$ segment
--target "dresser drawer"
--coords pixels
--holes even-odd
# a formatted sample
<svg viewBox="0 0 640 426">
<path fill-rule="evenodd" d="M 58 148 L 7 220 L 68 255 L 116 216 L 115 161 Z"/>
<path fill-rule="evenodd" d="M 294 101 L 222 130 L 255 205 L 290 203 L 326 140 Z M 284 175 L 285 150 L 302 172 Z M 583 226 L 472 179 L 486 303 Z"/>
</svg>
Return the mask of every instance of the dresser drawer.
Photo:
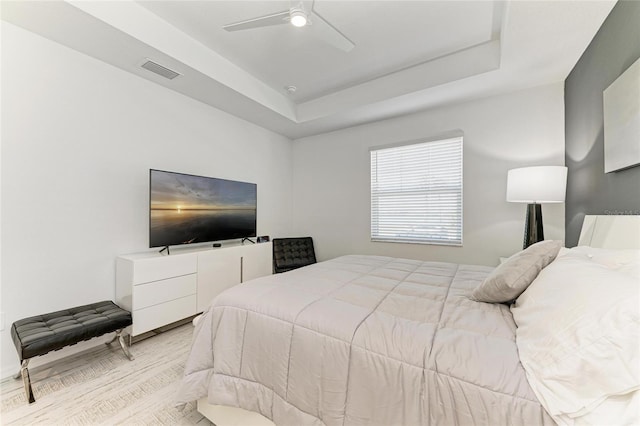
<svg viewBox="0 0 640 426">
<path fill-rule="evenodd" d="M 196 294 L 197 282 L 197 274 L 190 274 L 183 276 L 137 285 L 133 289 L 133 309 L 137 310 L 187 296 Z"/>
<path fill-rule="evenodd" d="M 183 275 L 192 274 L 197 272 L 197 255 L 192 253 L 188 254 L 154 257 L 136 261 L 133 266 L 133 286 L 137 285 L 168 278 L 181 276 Z"/>
<path fill-rule="evenodd" d="M 133 311 L 133 320 L 132 335 L 138 335 L 180 320 L 196 314 L 196 294 L 192 295 L 142 309 Z"/>
</svg>

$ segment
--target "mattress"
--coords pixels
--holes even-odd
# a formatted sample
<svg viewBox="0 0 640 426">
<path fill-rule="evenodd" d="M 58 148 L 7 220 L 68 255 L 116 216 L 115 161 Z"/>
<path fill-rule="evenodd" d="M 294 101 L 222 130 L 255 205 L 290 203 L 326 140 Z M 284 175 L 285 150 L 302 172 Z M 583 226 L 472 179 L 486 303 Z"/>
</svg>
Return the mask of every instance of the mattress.
<svg viewBox="0 0 640 426">
<path fill-rule="evenodd" d="M 285 273 L 256 279 L 229 289 L 215 298 L 198 323 L 177 398 L 182 403 L 207 397 L 209 403 L 238 407 L 257 412 L 281 425 L 525 425 L 554 424 L 531 391 L 519 360 L 515 339 L 516 327 L 508 306 L 476 302 L 469 299 L 470 292 L 493 270 L 487 267 L 371 256 L 349 255 Z"/>
</svg>

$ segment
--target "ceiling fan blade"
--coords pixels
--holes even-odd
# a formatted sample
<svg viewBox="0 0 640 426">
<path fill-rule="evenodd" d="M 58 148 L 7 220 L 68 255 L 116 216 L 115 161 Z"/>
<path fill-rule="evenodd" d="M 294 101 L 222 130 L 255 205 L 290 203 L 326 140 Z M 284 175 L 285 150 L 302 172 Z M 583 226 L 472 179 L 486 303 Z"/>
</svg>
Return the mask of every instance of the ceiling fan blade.
<svg viewBox="0 0 640 426">
<path fill-rule="evenodd" d="M 314 28 L 314 32 L 320 36 L 323 40 L 337 48 L 346 52 L 351 51 L 355 46 L 355 44 L 313 9 L 313 14 L 314 18 L 312 22 Z"/>
<path fill-rule="evenodd" d="M 223 26 L 223 29 L 230 31 L 244 30 L 275 25 L 285 24 L 289 22 L 290 14 L 290 10 L 276 13 L 234 23 Z"/>
</svg>

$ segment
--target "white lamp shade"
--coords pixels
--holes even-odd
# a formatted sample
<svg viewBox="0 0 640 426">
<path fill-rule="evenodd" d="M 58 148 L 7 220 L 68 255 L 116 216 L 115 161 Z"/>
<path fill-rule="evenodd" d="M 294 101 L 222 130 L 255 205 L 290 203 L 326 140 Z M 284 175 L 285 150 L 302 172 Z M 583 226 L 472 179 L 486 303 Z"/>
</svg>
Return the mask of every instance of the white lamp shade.
<svg viewBox="0 0 640 426">
<path fill-rule="evenodd" d="M 567 173 L 567 167 L 561 166 L 540 166 L 536 167 L 530 167 L 513 169 L 508 171 L 507 188 L 507 196 L 506 198 L 508 202 L 532 203 L 560 203 L 565 201 Z"/>
</svg>

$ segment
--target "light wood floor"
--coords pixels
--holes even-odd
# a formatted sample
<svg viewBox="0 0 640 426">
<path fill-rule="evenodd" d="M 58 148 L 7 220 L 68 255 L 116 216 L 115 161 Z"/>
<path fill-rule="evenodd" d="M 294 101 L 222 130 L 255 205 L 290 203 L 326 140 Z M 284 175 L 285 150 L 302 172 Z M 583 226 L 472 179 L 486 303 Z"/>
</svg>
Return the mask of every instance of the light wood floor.
<svg viewBox="0 0 640 426">
<path fill-rule="evenodd" d="M 108 425 L 115 424 L 138 425 L 213 425 L 197 412 L 194 403 L 187 404 L 182 411 L 174 406 L 174 396 L 181 378 L 190 346 L 193 329 L 190 323 L 131 345 L 131 352 L 136 360 L 128 361 L 116 341 L 109 348 L 105 345 L 30 370 L 33 390 L 37 402 L 28 405 L 21 380 L 8 379 L 0 383 L 1 398 L 0 423 L 6 425 L 42 424 L 47 425 Z"/>
</svg>

